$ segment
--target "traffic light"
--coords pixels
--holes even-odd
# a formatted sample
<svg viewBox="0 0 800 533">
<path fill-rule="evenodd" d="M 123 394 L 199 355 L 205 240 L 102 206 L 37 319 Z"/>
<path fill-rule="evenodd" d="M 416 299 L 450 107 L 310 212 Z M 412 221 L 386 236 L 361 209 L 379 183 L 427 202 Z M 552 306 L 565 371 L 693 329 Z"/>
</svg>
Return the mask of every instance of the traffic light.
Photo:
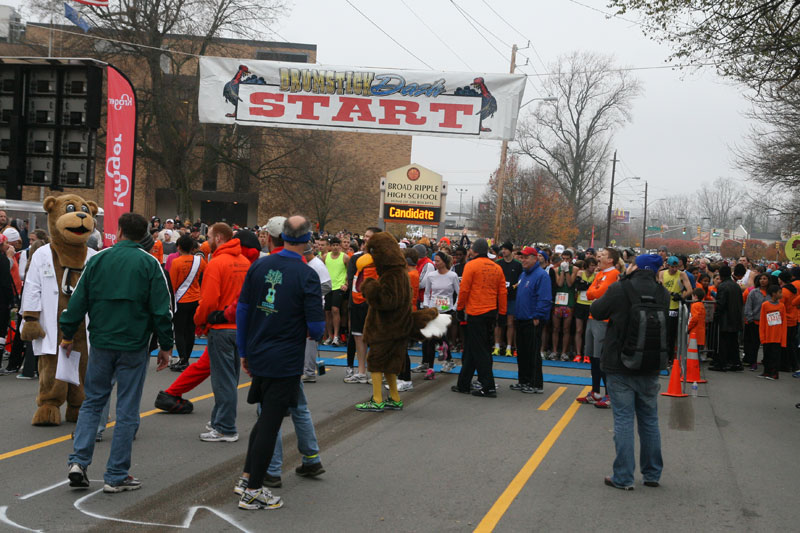
<svg viewBox="0 0 800 533">
<path fill-rule="evenodd" d="M 661 234 L 662 233 L 665 231 L 663 223 L 660 227 Z"/>
<path fill-rule="evenodd" d="M 744 239 L 742 242 L 742 248 L 743 250 L 746 249 L 746 242 Z"/>
<path fill-rule="evenodd" d="M 700 235 L 701 231 L 701 225 L 698 225 L 697 228 L 697 235 Z"/>
<path fill-rule="evenodd" d="M 685 225 L 682 230 L 682 234 L 685 235 L 686 235 L 687 230 Z"/>
</svg>

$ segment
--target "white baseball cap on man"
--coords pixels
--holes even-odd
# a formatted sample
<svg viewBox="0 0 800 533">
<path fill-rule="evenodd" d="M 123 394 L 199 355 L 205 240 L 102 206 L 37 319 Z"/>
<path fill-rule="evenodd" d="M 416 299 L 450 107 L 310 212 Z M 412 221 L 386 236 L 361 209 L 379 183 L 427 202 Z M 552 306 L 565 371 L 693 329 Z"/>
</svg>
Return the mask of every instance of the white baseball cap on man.
<svg viewBox="0 0 800 533">
<path fill-rule="evenodd" d="M 554 252 L 560 254 L 564 252 L 565 248 L 563 245 L 559 244 L 555 246 Z"/>
<path fill-rule="evenodd" d="M 267 232 L 267 233 L 273 237 L 280 237 L 283 230 L 284 224 L 287 218 L 283 216 L 276 216 L 269 219 L 269 220 L 264 228 Z"/>
<path fill-rule="evenodd" d="M 20 234 L 17 229 L 9 226 L 3 231 L 3 235 L 5 235 L 9 243 L 11 243 L 22 240 Z"/>
</svg>

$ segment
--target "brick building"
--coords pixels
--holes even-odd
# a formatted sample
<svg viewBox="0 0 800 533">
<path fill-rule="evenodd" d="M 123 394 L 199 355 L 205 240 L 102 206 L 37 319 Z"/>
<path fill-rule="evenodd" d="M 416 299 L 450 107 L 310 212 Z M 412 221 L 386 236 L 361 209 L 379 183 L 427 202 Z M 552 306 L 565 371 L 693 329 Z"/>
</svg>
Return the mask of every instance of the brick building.
<svg viewBox="0 0 800 533">
<path fill-rule="evenodd" d="M 293 194 L 290 187 L 279 195 L 256 176 L 218 161 L 218 156 L 190 178 L 189 196 L 193 218 L 209 223 L 220 220 L 249 225 L 263 224 L 270 216 L 299 211 L 314 219 L 313 209 L 308 208 L 308 196 L 315 193 Z M 345 228 L 358 232 L 378 219 L 379 198 L 379 180 L 387 171 L 410 163 L 412 136 L 347 132 L 330 133 L 342 159 L 360 170 L 358 183 L 353 184 L 360 192 L 358 209 L 329 219 L 326 230 Z M 161 166 L 137 154 L 134 194 L 134 210 L 148 217 L 157 215 L 164 219 L 178 214 L 178 196 L 174 185 Z M 55 26 L 54 41 L 50 42 L 50 25 L 29 23 L 17 44 L 0 43 L 0 56 L 46 56 L 49 45 L 55 57 L 86 57 L 75 52 L 85 50 L 88 39 L 77 36 L 72 26 Z M 205 55 L 307 63 L 316 62 L 316 45 L 309 44 L 227 39 L 215 39 L 207 49 Z M 189 110 L 196 106 L 198 61 L 194 56 L 163 65 L 165 82 L 179 94 L 179 100 Z M 186 116 L 187 125 L 193 119 L 196 128 L 202 129 L 202 141 L 192 148 L 192 158 L 200 161 L 223 149 L 219 142 L 220 134 L 229 134 L 231 126 L 196 124 L 198 118 Z M 135 54 L 114 56 L 112 62 L 130 78 L 138 92 L 147 93 L 149 82 L 145 61 Z M 104 148 L 98 146 L 94 189 L 65 189 L 63 193 L 74 192 L 103 205 L 104 171 Z M 61 193 L 38 187 L 24 186 L 23 200 L 38 200 L 45 195 Z M 244 155 L 255 165 L 271 156 L 257 144 Z M 193 38 L 185 36 L 171 36 L 174 48 Z M 349 202 L 347 193 L 339 193 L 332 200 L 336 202 Z M 259 128 L 257 135 L 268 136 L 276 131 L 270 128 Z M 178 124 L 186 110 L 174 109 L 174 118 Z M 103 40 L 93 40 L 91 45 L 100 50 Z"/>
</svg>

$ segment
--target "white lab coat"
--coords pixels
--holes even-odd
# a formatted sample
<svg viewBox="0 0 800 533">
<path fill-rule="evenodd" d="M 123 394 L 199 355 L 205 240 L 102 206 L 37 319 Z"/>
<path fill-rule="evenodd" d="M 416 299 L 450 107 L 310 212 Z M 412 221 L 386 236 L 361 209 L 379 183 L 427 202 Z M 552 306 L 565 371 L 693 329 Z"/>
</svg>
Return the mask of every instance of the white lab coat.
<svg viewBox="0 0 800 533">
<path fill-rule="evenodd" d="M 39 249 L 30 259 L 30 265 L 22 294 L 20 314 L 29 311 L 40 311 L 39 322 L 45 333 L 45 337 L 32 341 L 33 352 L 37 356 L 44 354 L 57 354 L 58 322 L 58 304 L 61 280 L 57 278 L 54 266 L 51 245 L 47 244 Z M 86 262 L 97 252 L 89 248 L 87 252 Z M 88 326 L 88 315 L 86 321 Z"/>
</svg>

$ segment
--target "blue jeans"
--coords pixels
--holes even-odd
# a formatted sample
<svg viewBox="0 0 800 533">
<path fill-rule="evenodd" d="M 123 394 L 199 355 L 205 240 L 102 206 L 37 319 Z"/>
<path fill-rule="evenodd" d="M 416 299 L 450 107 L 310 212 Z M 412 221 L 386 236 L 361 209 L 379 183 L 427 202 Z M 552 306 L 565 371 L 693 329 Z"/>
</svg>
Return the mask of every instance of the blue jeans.
<svg viewBox="0 0 800 533">
<path fill-rule="evenodd" d="M 139 411 L 149 356 L 146 346 L 136 351 L 118 351 L 101 349 L 91 346 L 84 384 L 85 398 L 81 407 L 74 434 L 74 451 L 69 457 L 68 463 L 77 463 L 85 467 L 91 464 L 97 430 L 101 415 L 109 399 L 115 375 L 117 380 L 116 422 L 109 456 L 104 477 L 105 482 L 112 485 L 119 484 L 127 478 L 131 460 L 132 442 L 139 425 Z"/>
<path fill-rule="evenodd" d="M 631 486 L 634 482 L 635 461 L 634 426 L 634 413 L 637 419 L 640 444 L 640 468 L 644 481 L 659 481 L 663 467 L 657 405 L 658 393 L 660 389 L 659 376 L 633 375 L 614 373 L 607 373 L 607 388 L 610 396 L 614 422 L 614 439 L 616 451 L 612 480 L 617 486 Z"/>
<path fill-rule="evenodd" d="M 313 464 L 321 462 L 319 455 L 319 447 L 314 428 L 313 423 L 304 392 L 303 387 L 301 382 L 299 389 L 297 407 L 289 409 L 295 429 L 298 443 L 298 449 L 302 456 L 302 464 Z M 267 472 L 270 476 L 281 477 L 283 447 L 282 446 L 282 433 L 279 431 L 276 441 L 274 452 L 270 463 Z"/>
<path fill-rule="evenodd" d="M 102 437 L 107 424 L 109 420 L 110 406 L 110 393 L 109 397 L 101 414 L 100 420 L 97 429 L 97 437 Z M 112 388 L 116 383 L 116 378 L 112 376 L 112 380 L 111 384 Z"/>
<path fill-rule="evenodd" d="M 209 355 L 211 384 L 215 402 L 211 415 L 211 424 L 218 432 L 228 435 L 237 433 L 236 423 L 238 392 L 238 387 L 240 371 L 240 360 L 236 343 L 236 329 L 211 329 L 208 334 L 208 351 Z"/>
</svg>

